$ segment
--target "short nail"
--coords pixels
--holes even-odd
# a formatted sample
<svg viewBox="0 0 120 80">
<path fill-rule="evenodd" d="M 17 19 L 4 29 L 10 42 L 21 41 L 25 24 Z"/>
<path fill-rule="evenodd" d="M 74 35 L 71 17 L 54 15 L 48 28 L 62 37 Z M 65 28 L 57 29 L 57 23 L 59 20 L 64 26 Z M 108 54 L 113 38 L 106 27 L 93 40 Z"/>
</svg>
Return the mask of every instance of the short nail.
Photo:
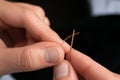
<svg viewBox="0 0 120 80">
<path fill-rule="evenodd" d="M 60 61 L 60 55 L 62 51 L 59 51 L 61 50 L 55 47 L 49 47 L 51 48 L 47 48 L 45 51 L 45 56 L 46 62 L 51 63 L 55 63 L 59 61 Z"/>
<path fill-rule="evenodd" d="M 55 78 L 58 79 L 63 78 L 67 76 L 68 76 L 68 70 L 69 72 L 68 65 L 68 64 L 64 62 L 62 63 L 55 68 L 56 72 L 55 70 Z"/>
</svg>

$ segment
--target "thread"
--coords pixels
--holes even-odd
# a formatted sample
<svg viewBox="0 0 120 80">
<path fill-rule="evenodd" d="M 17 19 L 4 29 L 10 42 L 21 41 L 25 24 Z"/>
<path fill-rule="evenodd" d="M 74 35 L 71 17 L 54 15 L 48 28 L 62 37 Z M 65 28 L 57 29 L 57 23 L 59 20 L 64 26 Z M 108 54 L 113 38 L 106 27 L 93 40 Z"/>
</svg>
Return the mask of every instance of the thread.
<svg viewBox="0 0 120 80">
<path fill-rule="evenodd" d="M 73 29 L 72 35 L 70 35 L 63 40 L 66 41 L 70 38 L 71 38 L 71 42 L 70 47 L 71 45 L 70 49 L 70 53 L 69 51 L 70 55 L 69 53 L 69 59 L 71 62 L 71 57 L 72 49 L 74 41 L 74 36 L 80 34 L 80 32 L 75 32 L 75 29 Z"/>
</svg>

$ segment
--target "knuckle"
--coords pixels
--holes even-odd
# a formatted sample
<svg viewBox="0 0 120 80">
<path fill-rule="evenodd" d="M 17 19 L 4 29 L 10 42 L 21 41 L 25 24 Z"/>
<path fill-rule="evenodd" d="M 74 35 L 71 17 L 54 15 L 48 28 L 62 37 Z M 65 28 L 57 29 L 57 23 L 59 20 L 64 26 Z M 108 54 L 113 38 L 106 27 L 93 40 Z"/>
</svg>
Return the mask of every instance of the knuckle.
<svg viewBox="0 0 120 80">
<path fill-rule="evenodd" d="M 41 15 L 45 16 L 45 12 L 44 9 L 38 6 L 35 6 L 35 10 L 41 14 Z"/>
<path fill-rule="evenodd" d="M 44 21 L 46 22 L 44 23 L 47 23 L 50 27 L 50 20 L 46 17 Z"/>
<path fill-rule="evenodd" d="M 30 48 L 25 48 L 22 53 L 21 56 L 20 60 L 21 66 L 25 71 L 29 71 L 33 70 L 33 65 L 32 56 L 31 55 L 33 51 L 32 52 L 32 48 L 28 47 Z"/>
<path fill-rule="evenodd" d="M 34 11 L 31 9 L 26 8 L 26 10 L 25 8 L 23 15 L 24 13 L 24 18 L 29 18 L 34 15 L 35 15 Z"/>
<path fill-rule="evenodd" d="M 36 17 L 36 16 L 33 10 L 31 9 L 25 9 L 23 15 L 23 19 L 21 23 L 22 24 L 24 24 L 21 26 L 25 26 L 31 23 L 34 19 L 32 18 Z"/>
</svg>

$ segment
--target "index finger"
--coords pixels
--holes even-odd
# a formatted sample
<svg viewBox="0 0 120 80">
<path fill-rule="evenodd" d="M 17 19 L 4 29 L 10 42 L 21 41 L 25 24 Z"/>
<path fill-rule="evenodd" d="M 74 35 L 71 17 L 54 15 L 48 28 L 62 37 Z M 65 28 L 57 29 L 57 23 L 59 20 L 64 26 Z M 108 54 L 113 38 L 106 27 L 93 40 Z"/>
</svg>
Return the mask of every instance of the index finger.
<svg viewBox="0 0 120 80">
<path fill-rule="evenodd" d="M 107 80 L 112 79 L 113 76 L 110 71 L 96 62 L 86 55 L 85 55 L 82 53 L 76 50 L 72 49 L 71 54 L 71 59 L 68 58 L 70 57 L 67 58 L 71 63 L 79 75 L 81 75 L 87 80 Z"/>
<path fill-rule="evenodd" d="M 67 47 L 66 42 L 65 44 L 61 38 L 60 40 L 60 37 L 49 27 L 48 26 L 48 25 L 43 22 L 45 21 L 43 21 L 30 9 L 24 9 L 26 8 L 13 4 L 15 3 L 4 1 L 0 1 L 0 21 L 7 25 L 15 27 L 22 28 L 26 29 L 26 30 L 32 37 L 33 38 L 39 41 L 50 41 L 55 42 L 63 46 L 64 50 L 66 48 L 67 50 Z"/>
<path fill-rule="evenodd" d="M 3 1 L 1 1 L 0 4 L 0 22 L 5 24 L 9 26 L 10 28 L 11 26 L 14 27 L 25 28 L 33 37 L 40 40 L 40 39 L 42 40 L 48 40 L 50 39 L 51 41 L 51 36 L 52 38 L 54 34 L 55 36 L 57 35 L 53 32 L 54 31 L 50 29 L 47 24 L 46 25 L 42 19 L 41 21 L 41 18 L 37 16 L 33 10 L 31 9 L 27 9 L 29 8 L 22 7 L 11 2 Z M 42 10 L 41 13 L 38 13 L 42 15 Z M 39 9 L 41 9 L 40 7 Z M 49 33 L 49 37 L 48 35 Z M 47 39 L 46 38 L 47 36 Z"/>
</svg>

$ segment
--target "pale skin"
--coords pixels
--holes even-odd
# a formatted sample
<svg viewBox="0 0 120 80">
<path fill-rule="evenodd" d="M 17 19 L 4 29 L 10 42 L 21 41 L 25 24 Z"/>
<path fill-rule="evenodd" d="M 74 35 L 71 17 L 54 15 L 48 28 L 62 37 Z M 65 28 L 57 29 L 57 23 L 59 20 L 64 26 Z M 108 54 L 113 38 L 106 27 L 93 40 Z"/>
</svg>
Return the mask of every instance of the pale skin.
<svg viewBox="0 0 120 80">
<path fill-rule="evenodd" d="M 64 47 L 65 47 L 69 46 L 62 40 L 60 38 L 49 26 L 50 26 L 50 23 L 48 19 L 45 15 L 45 14 L 44 10 L 40 7 L 31 5 L 30 4 L 20 3 L 14 3 L 1 0 L 0 1 L 0 62 L 0 76 L 7 74 L 18 72 L 28 71 L 40 69 L 48 67 L 53 66 L 63 61 L 64 57 Z M 48 60 L 52 59 L 51 60 L 51 61 Z"/>
<path fill-rule="evenodd" d="M 9 2 L 2 0 L 0 0 L 0 76 L 2 76 L 8 74 L 19 72 L 30 71 L 39 70 L 47 67 L 54 66 L 54 80 L 118 80 L 120 79 L 120 75 L 112 72 L 107 69 L 93 60 L 89 57 L 78 51 L 72 48 L 71 55 L 69 55 L 70 46 L 66 43 L 58 36 L 56 32 L 55 32 L 49 27 L 50 23 L 48 19 L 45 15 L 45 14 L 44 10 L 40 7 L 34 5 L 23 3 L 17 3 Z M 63 60 L 66 52 L 66 55 L 72 57 L 67 57 L 67 60 Z"/>
</svg>

